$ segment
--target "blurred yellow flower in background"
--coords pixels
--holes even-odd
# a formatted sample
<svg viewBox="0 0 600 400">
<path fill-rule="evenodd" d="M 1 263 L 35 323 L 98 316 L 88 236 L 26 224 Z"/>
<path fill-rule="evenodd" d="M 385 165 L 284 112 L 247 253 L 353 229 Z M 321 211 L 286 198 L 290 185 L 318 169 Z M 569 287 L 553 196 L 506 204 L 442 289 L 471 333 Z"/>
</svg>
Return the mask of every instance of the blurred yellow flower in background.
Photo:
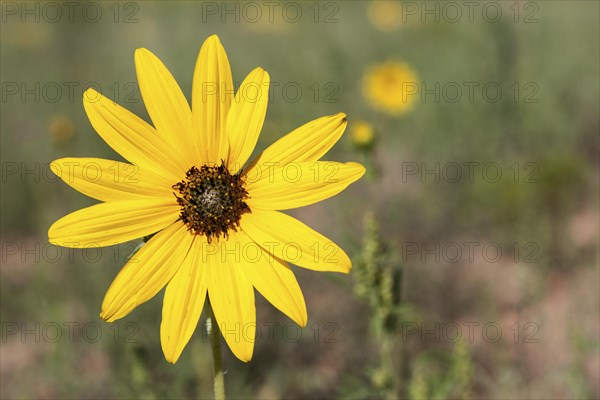
<svg viewBox="0 0 600 400">
<path fill-rule="evenodd" d="M 375 136 L 373 128 L 369 123 L 363 120 L 359 120 L 350 124 L 350 137 L 352 142 L 356 147 L 361 148 L 367 148 L 371 146 L 374 142 Z"/>
<path fill-rule="evenodd" d="M 390 1 L 374 0 L 369 3 L 368 10 L 368 16 L 371 23 L 380 30 L 386 32 L 391 32 L 401 27 L 402 23 L 402 10 L 400 1 Z"/>
<path fill-rule="evenodd" d="M 67 142 L 72 139 L 75 131 L 74 124 L 68 116 L 64 115 L 57 115 L 51 119 L 48 127 L 50 135 L 55 143 L 63 143 Z"/>
<path fill-rule="evenodd" d="M 417 84 L 417 75 L 406 63 L 392 60 L 372 66 L 365 71 L 363 78 L 363 92 L 366 99 L 373 108 L 383 111 L 392 115 L 401 115 L 411 110 L 415 99 L 414 95 Z"/>
</svg>

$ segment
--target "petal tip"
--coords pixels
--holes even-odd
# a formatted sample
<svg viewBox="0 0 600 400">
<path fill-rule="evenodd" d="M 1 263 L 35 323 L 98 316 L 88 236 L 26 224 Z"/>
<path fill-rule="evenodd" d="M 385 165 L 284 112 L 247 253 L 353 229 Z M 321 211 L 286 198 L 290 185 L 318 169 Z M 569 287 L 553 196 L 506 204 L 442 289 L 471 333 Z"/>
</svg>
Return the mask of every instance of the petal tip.
<svg viewBox="0 0 600 400">
<path fill-rule="evenodd" d="M 263 68 L 259 66 L 252 70 L 251 73 L 247 76 L 256 75 L 256 80 L 264 82 L 269 82 L 270 78 L 270 76 L 268 72 Z"/>
<path fill-rule="evenodd" d="M 181 352 L 181 351 L 178 352 L 171 348 L 171 349 L 167 348 L 167 344 L 163 344 L 163 352 L 165 359 L 168 363 L 173 364 L 177 363 L 178 359 L 180 358 Z"/>
<path fill-rule="evenodd" d="M 350 263 L 348 263 L 348 264 L 344 266 L 344 270 L 340 271 L 342 273 L 348 274 L 350 273 L 352 268 L 352 264 Z"/>
<path fill-rule="evenodd" d="M 56 159 L 50 162 L 49 165 L 50 169 L 54 175 L 61 179 L 66 176 L 71 182 L 73 179 L 72 168 L 67 168 L 64 174 L 62 169 L 63 164 L 70 161 L 75 161 L 71 158 L 59 158 L 61 159 Z M 68 173 L 71 172 L 71 174 Z"/>
<path fill-rule="evenodd" d="M 343 123 L 347 122 L 347 114 L 343 112 L 339 112 L 339 113 L 333 115 L 334 118 L 337 119 L 341 120 L 342 124 Z"/>
<path fill-rule="evenodd" d="M 154 55 L 152 52 L 145 48 L 139 48 L 135 50 L 134 56 L 134 60 L 136 64 L 136 65 L 141 62 L 150 57 L 153 57 Z"/>
<path fill-rule="evenodd" d="M 99 317 L 106 322 L 113 322 L 112 318 L 111 320 L 112 315 L 109 314 L 106 309 L 102 308 L 100 314 L 99 312 Z"/>
<path fill-rule="evenodd" d="M 349 166 L 349 167 L 353 167 L 355 170 L 356 175 L 358 175 L 358 179 L 364 175 L 366 171 L 366 170 L 365 166 L 359 163 L 353 162 L 349 162 L 345 164 Z"/>
<path fill-rule="evenodd" d="M 62 242 L 57 238 L 60 236 L 56 231 L 59 229 L 57 225 L 60 221 L 60 219 L 56 221 L 48 228 L 48 234 L 47 232 L 48 237 L 48 241 L 52 244 L 58 246 L 62 246 Z"/>
<path fill-rule="evenodd" d="M 57 242 L 55 235 L 51 231 L 52 227 L 50 227 L 48 233 L 48 242 L 53 245 L 56 246 L 61 246 L 61 244 L 58 240 Z"/>
<path fill-rule="evenodd" d="M 296 322 L 301 328 L 306 328 L 308 320 L 306 314 L 305 314 L 300 318 L 302 319 L 298 319 Z"/>
<path fill-rule="evenodd" d="M 201 47 L 201 52 L 203 50 L 212 52 L 215 51 L 223 50 L 224 52 L 224 49 L 221 42 L 219 37 L 215 34 L 214 34 L 206 38 Z"/>
<path fill-rule="evenodd" d="M 89 112 L 87 107 L 90 105 L 95 103 L 102 99 L 102 95 L 92 87 L 88 87 L 83 93 L 83 96 L 82 96 L 84 108 L 85 108 L 87 112 Z"/>
<path fill-rule="evenodd" d="M 237 342 L 226 341 L 232 353 L 241 361 L 246 363 L 252 360 L 253 354 L 254 342 L 246 342 L 245 340 L 241 340 Z"/>
<path fill-rule="evenodd" d="M 340 113 L 341 118 L 340 125 L 338 129 L 341 128 L 341 132 L 343 133 L 347 127 L 348 121 L 347 117 L 345 113 Z"/>
</svg>

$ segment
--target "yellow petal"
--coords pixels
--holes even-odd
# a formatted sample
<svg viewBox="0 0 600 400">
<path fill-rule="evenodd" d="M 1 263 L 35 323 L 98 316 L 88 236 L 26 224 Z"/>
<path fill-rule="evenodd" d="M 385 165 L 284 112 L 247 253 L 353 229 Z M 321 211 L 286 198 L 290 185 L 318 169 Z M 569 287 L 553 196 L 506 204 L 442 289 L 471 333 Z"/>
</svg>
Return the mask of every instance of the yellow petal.
<svg viewBox="0 0 600 400">
<path fill-rule="evenodd" d="M 228 145 L 226 134 L 226 119 L 234 93 L 234 89 L 230 67 L 227 55 L 217 36 L 213 35 L 205 41 L 198 55 L 193 77 L 192 104 L 194 134 L 199 154 L 199 163 L 219 163 L 227 157 Z"/>
<path fill-rule="evenodd" d="M 204 272 L 206 268 L 201 261 L 201 248 L 198 242 L 206 242 L 204 235 L 196 237 L 188 255 L 175 275 L 167 285 L 163 302 L 161 329 L 161 344 L 166 360 L 172 363 L 176 362 L 195 330 L 199 320 L 205 300 L 207 291 L 207 284 Z"/>
<path fill-rule="evenodd" d="M 227 136 L 230 144 L 228 162 L 228 167 L 231 172 L 235 173 L 241 169 L 248 159 L 255 147 L 264 122 L 269 98 L 269 83 L 270 79 L 268 73 L 259 67 L 251 72 L 246 78 L 238 90 L 235 97 L 235 101 L 232 105 L 227 118 Z"/>
<path fill-rule="evenodd" d="M 66 183 L 83 194 L 102 201 L 110 201 L 144 199 L 149 197 L 173 200 L 173 190 L 164 182 L 153 174 L 144 171 L 137 165 L 96 158 L 63 158 L 53 161 L 50 165 L 51 170 Z"/>
<path fill-rule="evenodd" d="M 208 293 L 218 326 L 229 347 L 235 356 L 242 361 L 247 362 L 252 358 L 256 329 L 256 316 L 254 292 L 253 286 L 240 269 L 240 263 L 245 262 L 241 256 L 241 245 L 234 232 L 228 240 L 208 245 L 203 252 L 207 265 Z"/>
<path fill-rule="evenodd" d="M 331 147 L 337 142 L 345 130 L 347 125 L 346 114 L 339 113 L 335 115 L 322 117 L 305 124 L 286 135 L 274 143 L 261 153 L 251 164 L 267 162 L 285 164 L 292 162 L 312 162 L 317 161 L 328 152 Z"/>
<path fill-rule="evenodd" d="M 252 240 L 268 252 L 279 258 L 302 267 L 318 271 L 329 271 L 347 273 L 351 270 L 351 261 L 345 252 L 335 243 L 296 219 L 280 212 L 274 211 L 254 210 L 250 213 L 246 214 L 242 217 L 241 228 Z"/>
<path fill-rule="evenodd" d="M 171 279 L 179 269 L 188 255 L 194 236 L 190 234 L 182 223 L 176 222 L 159 232 L 140 248 L 121 270 L 113 281 L 106 294 L 102 305 L 101 318 L 110 322 L 114 321 L 127 315 L 135 308 L 155 296 Z"/>
<path fill-rule="evenodd" d="M 355 162 L 343 163 L 324 161 L 308 162 L 281 164 L 259 163 L 244 171 L 243 177 L 247 184 L 246 188 L 250 197 L 247 202 L 251 209 L 280 210 L 301 207 L 321 201 L 335 195 L 343 190 L 350 184 L 362 177 L 365 171 L 363 166 Z"/>
<path fill-rule="evenodd" d="M 293 272 L 284 261 L 265 252 L 262 248 L 243 232 L 236 233 L 240 240 L 242 252 L 242 256 L 246 261 L 239 263 L 239 267 L 245 274 L 248 279 L 252 284 L 269 302 L 299 325 L 305 328 L 307 321 L 307 312 L 303 294 Z"/>
<path fill-rule="evenodd" d="M 183 163 L 181 157 L 177 157 L 168 144 L 169 142 L 160 137 L 154 128 L 143 120 L 119 105 L 90 88 L 84 94 L 84 108 L 93 127 L 106 143 L 127 160 L 147 170 L 152 170 L 155 174 L 170 177 L 174 177 L 177 182 L 190 166 Z"/>
<path fill-rule="evenodd" d="M 171 146 L 178 157 L 183 159 L 190 167 L 194 165 L 196 153 L 195 144 L 191 139 L 192 125 L 191 111 L 187 101 L 176 81 L 161 61 L 147 49 L 142 48 L 136 50 L 135 55 L 136 72 L 142 96 L 147 110 L 159 135 Z"/>
<path fill-rule="evenodd" d="M 110 246 L 146 236 L 161 230 L 178 219 L 180 208 L 174 199 L 167 200 L 163 199 L 144 199 L 142 200 L 126 200 L 97 204 L 71 213 L 61 218 L 50 227 L 48 233 L 49 241 L 53 244 L 66 247 L 81 248 Z"/>
</svg>

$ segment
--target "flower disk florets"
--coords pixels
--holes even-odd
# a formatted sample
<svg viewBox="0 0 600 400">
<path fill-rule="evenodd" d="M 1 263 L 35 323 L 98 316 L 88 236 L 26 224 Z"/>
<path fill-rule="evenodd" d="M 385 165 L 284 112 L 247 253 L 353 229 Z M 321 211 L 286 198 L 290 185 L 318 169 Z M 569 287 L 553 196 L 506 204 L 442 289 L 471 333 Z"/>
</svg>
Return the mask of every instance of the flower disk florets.
<svg viewBox="0 0 600 400">
<path fill-rule="evenodd" d="M 174 193 L 181 208 L 180 218 L 187 226 L 189 231 L 197 235 L 206 235 L 209 242 L 214 238 L 218 239 L 222 235 L 227 238 L 229 229 L 237 230 L 242 214 L 250 212 L 250 209 L 244 200 L 248 198 L 248 193 L 244 188 L 240 174 L 231 175 L 223 162 L 218 166 L 212 166 L 204 165 L 199 168 L 194 166 L 186 172 L 186 178 L 173 186 L 180 194 Z"/>
</svg>

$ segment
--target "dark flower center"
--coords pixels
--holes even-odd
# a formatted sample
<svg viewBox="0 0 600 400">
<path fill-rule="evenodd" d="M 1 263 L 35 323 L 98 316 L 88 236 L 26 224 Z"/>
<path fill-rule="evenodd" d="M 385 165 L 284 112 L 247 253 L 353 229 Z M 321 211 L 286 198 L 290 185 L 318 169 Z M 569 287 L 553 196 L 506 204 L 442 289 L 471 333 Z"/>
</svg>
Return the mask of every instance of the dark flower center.
<svg viewBox="0 0 600 400">
<path fill-rule="evenodd" d="M 229 229 L 236 231 L 243 213 L 251 212 L 244 200 L 248 198 L 248 194 L 244 187 L 239 174 L 231 175 L 223 161 L 220 166 L 210 166 L 204 165 L 199 168 L 193 166 L 186 173 L 186 178 L 172 187 L 180 193 L 174 193 L 178 203 L 181 207 L 180 219 L 188 226 L 188 230 L 197 235 L 206 235 L 209 243 L 215 236 L 218 240 L 222 234 L 227 239 Z"/>
</svg>

